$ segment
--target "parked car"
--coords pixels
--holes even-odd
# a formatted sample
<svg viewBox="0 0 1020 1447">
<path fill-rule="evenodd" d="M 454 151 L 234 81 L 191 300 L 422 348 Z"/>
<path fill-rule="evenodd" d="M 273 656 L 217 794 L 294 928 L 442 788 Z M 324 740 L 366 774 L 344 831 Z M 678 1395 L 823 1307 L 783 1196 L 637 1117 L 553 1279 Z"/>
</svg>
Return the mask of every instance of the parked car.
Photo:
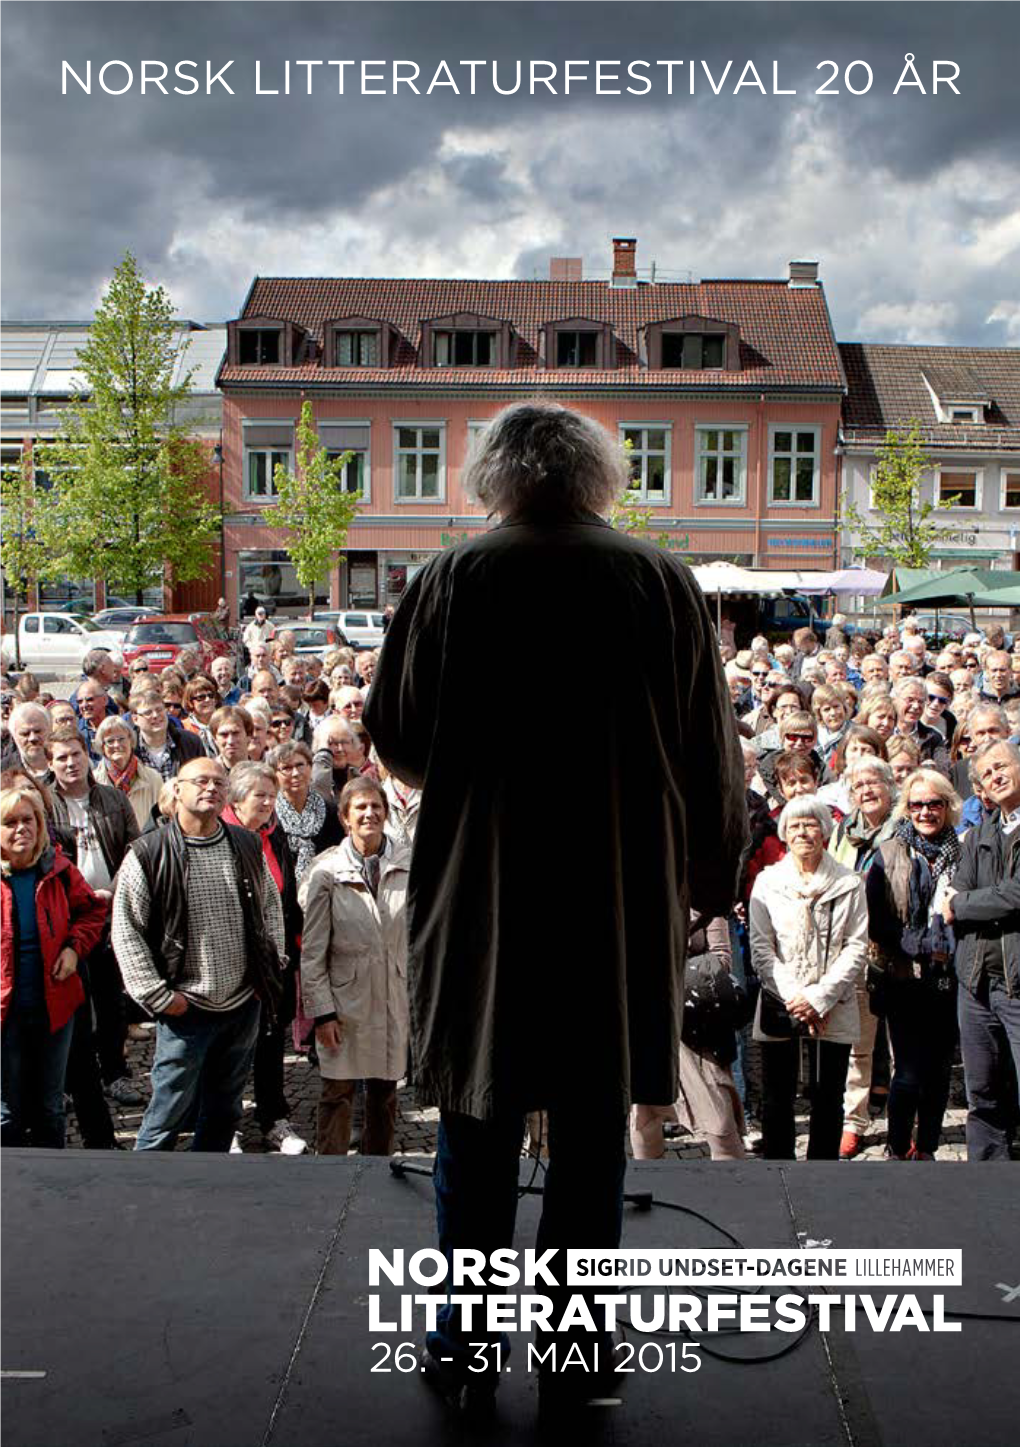
<svg viewBox="0 0 1020 1447">
<path fill-rule="evenodd" d="M 939 610 L 938 614 L 934 610 L 912 614 L 922 631 L 933 642 L 937 635 L 938 640 L 959 641 L 968 633 L 982 630 L 973 628 L 969 615 Z"/>
<path fill-rule="evenodd" d="M 197 647 L 201 654 L 203 667 L 208 668 L 216 657 L 225 656 L 238 666 L 237 646 L 226 631 L 211 614 L 192 613 L 188 614 L 165 614 L 135 622 L 127 632 L 123 644 L 124 661 L 129 664 L 138 657 L 145 657 L 152 672 L 160 672 L 172 663 L 185 647 Z"/>
<path fill-rule="evenodd" d="M 76 594 L 65 600 L 47 604 L 46 611 L 70 613 L 80 616 L 92 616 L 90 597 L 83 594 Z M 111 608 L 126 606 L 130 606 L 129 601 L 114 595 L 107 595 L 107 607 Z"/>
<path fill-rule="evenodd" d="M 110 606 L 91 616 L 93 621 L 103 628 L 126 632 L 134 622 L 148 618 L 162 616 L 162 609 L 132 605 Z"/>
<path fill-rule="evenodd" d="M 18 630 L 21 661 L 23 668 L 37 670 L 80 671 L 82 659 L 87 652 L 96 648 L 118 653 L 122 652 L 122 635 L 112 630 L 104 630 L 87 617 L 81 617 L 58 611 L 29 612 L 21 616 Z M 14 634 L 6 633 L 0 641 L 0 651 L 5 668 L 15 659 Z"/>
<path fill-rule="evenodd" d="M 284 627 L 295 634 L 295 652 L 299 655 L 319 655 L 329 648 L 339 646 L 350 646 L 349 641 L 340 627 L 336 624 L 320 620 L 311 622 L 298 622 L 282 624 L 277 631 L 283 631 Z"/>
<path fill-rule="evenodd" d="M 329 621 L 337 623 L 353 647 L 358 650 L 379 648 L 384 640 L 383 612 L 374 610 L 326 610 L 313 613 L 313 621 Z"/>
</svg>

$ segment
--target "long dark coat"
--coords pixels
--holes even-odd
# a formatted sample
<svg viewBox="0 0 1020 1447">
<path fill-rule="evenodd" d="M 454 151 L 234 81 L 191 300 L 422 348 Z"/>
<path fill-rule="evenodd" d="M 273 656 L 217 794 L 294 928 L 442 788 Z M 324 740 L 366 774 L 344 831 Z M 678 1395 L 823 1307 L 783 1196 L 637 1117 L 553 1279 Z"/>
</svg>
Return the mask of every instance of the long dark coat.
<svg viewBox="0 0 1020 1447">
<path fill-rule="evenodd" d="M 576 1102 L 600 1111 L 675 1100 L 688 909 L 714 916 L 730 911 L 747 832 L 742 754 L 709 618 L 699 587 L 680 562 L 585 513 L 577 518 L 504 523 L 478 539 L 436 557 L 411 582 L 387 632 L 364 717 L 379 754 L 400 780 L 424 789 L 409 881 L 409 980 L 413 1074 L 424 1095 L 443 1108 L 476 1116 Z"/>
</svg>

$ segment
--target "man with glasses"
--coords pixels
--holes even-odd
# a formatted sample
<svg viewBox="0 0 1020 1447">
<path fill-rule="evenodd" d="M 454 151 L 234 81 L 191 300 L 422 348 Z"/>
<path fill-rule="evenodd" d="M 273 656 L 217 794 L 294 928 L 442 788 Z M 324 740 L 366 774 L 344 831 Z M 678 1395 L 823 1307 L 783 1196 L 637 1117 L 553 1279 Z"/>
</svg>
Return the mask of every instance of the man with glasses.
<svg viewBox="0 0 1020 1447">
<path fill-rule="evenodd" d="M 943 909 L 944 919 L 953 926 L 957 941 L 955 964 L 960 987 L 958 994 L 959 1027 L 968 1102 L 967 1135 L 968 1161 L 1008 1160 L 1013 1098 L 1012 1070 L 1020 1075 L 1020 750 L 1008 741 L 995 741 L 978 750 L 971 758 L 972 777 L 996 811 L 965 837 L 961 860 Z"/>
<path fill-rule="evenodd" d="M 88 752 L 90 763 L 97 764 L 101 761 L 101 756 L 95 742 L 95 734 L 99 725 L 110 713 L 107 689 L 95 678 L 89 678 L 78 687 L 77 696 L 79 719 L 78 728 Z M 113 716 L 120 712 L 114 707 Z"/>
<path fill-rule="evenodd" d="M 256 834 L 220 822 L 227 797 L 227 772 L 219 761 L 202 757 L 184 763 L 174 781 L 175 814 L 166 827 L 141 838 L 124 862 L 113 910 L 113 943 L 129 994 L 157 1020 L 152 1096 L 137 1137 L 136 1150 L 173 1150 L 180 1131 L 194 1124 L 193 1150 L 228 1153 L 242 1112 L 242 1094 L 257 1040 L 261 998 L 269 1002 L 279 999 L 279 968 L 285 947 L 281 901 Z"/>
<path fill-rule="evenodd" d="M 205 756 L 205 749 L 200 738 L 171 720 L 160 693 L 154 689 L 132 697 L 132 716 L 138 728 L 137 752 L 141 762 L 156 770 L 165 781 L 174 777 L 185 762 Z"/>
<path fill-rule="evenodd" d="M 116 714 L 121 711 L 118 701 L 112 697 L 110 691 L 116 687 L 123 693 L 123 657 L 104 649 L 91 649 L 82 659 L 82 678 L 77 689 L 72 693 L 69 700 L 77 716 L 81 713 L 79 705 L 82 687 L 87 680 L 94 680 L 104 691 L 105 713 Z"/>
</svg>

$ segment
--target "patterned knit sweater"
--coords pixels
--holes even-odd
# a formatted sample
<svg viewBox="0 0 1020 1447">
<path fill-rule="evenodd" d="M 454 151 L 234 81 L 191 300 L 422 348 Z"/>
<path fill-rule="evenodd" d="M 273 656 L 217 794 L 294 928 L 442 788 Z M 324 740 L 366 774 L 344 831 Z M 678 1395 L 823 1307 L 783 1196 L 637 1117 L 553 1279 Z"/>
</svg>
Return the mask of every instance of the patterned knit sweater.
<svg viewBox="0 0 1020 1447">
<path fill-rule="evenodd" d="M 254 991 L 245 981 L 247 963 L 243 907 L 237 891 L 233 852 L 222 826 L 211 838 L 185 836 L 188 849 L 188 942 L 184 961 L 174 987 L 194 1005 L 209 1011 L 227 1011 L 246 1001 Z M 174 991 L 161 976 L 143 932 L 150 917 L 151 903 L 146 875 L 134 851 L 129 851 L 121 868 L 113 909 L 112 941 L 127 993 L 147 1010 L 156 1015 L 170 1003 Z M 279 893 L 263 856 L 263 885 L 268 931 L 283 958 L 285 948 L 282 910 Z"/>
</svg>

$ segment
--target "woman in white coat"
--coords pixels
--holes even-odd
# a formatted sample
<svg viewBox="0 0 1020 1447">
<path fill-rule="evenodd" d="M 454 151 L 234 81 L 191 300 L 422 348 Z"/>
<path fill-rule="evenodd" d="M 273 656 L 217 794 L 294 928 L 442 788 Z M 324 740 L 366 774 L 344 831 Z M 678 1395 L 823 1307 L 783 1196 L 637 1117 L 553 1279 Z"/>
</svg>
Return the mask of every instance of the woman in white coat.
<svg viewBox="0 0 1020 1447">
<path fill-rule="evenodd" d="M 825 850 L 833 826 L 830 811 L 811 795 L 790 800 L 779 817 L 779 835 L 790 851 L 782 861 L 761 871 L 749 900 L 752 964 L 762 986 L 755 1019 L 754 1038 L 762 1042 L 763 1154 L 771 1159 L 795 1159 L 794 1103 L 798 1080 L 802 1040 L 807 1040 L 811 1099 L 808 1159 L 837 1159 L 842 1128 L 842 1104 L 851 1047 L 857 1041 L 860 1029 L 857 988 L 864 972 L 868 935 L 868 915 L 862 879 L 836 861 Z"/>
<path fill-rule="evenodd" d="M 304 914 L 301 959 L 301 985 L 304 1008 L 315 1019 L 321 1083 L 317 1117 L 317 1153 L 346 1154 L 350 1141 L 354 1095 L 359 1080 L 366 1081 L 365 1118 L 361 1152 L 383 1156 L 391 1152 L 395 1127 L 397 1083 L 406 1071 L 408 1035 L 406 901 L 409 851 L 384 835 L 388 801 L 380 784 L 369 776 L 359 776 L 344 785 L 338 810 L 348 834 L 341 844 L 323 852 L 315 861 L 302 887 Z"/>
</svg>

